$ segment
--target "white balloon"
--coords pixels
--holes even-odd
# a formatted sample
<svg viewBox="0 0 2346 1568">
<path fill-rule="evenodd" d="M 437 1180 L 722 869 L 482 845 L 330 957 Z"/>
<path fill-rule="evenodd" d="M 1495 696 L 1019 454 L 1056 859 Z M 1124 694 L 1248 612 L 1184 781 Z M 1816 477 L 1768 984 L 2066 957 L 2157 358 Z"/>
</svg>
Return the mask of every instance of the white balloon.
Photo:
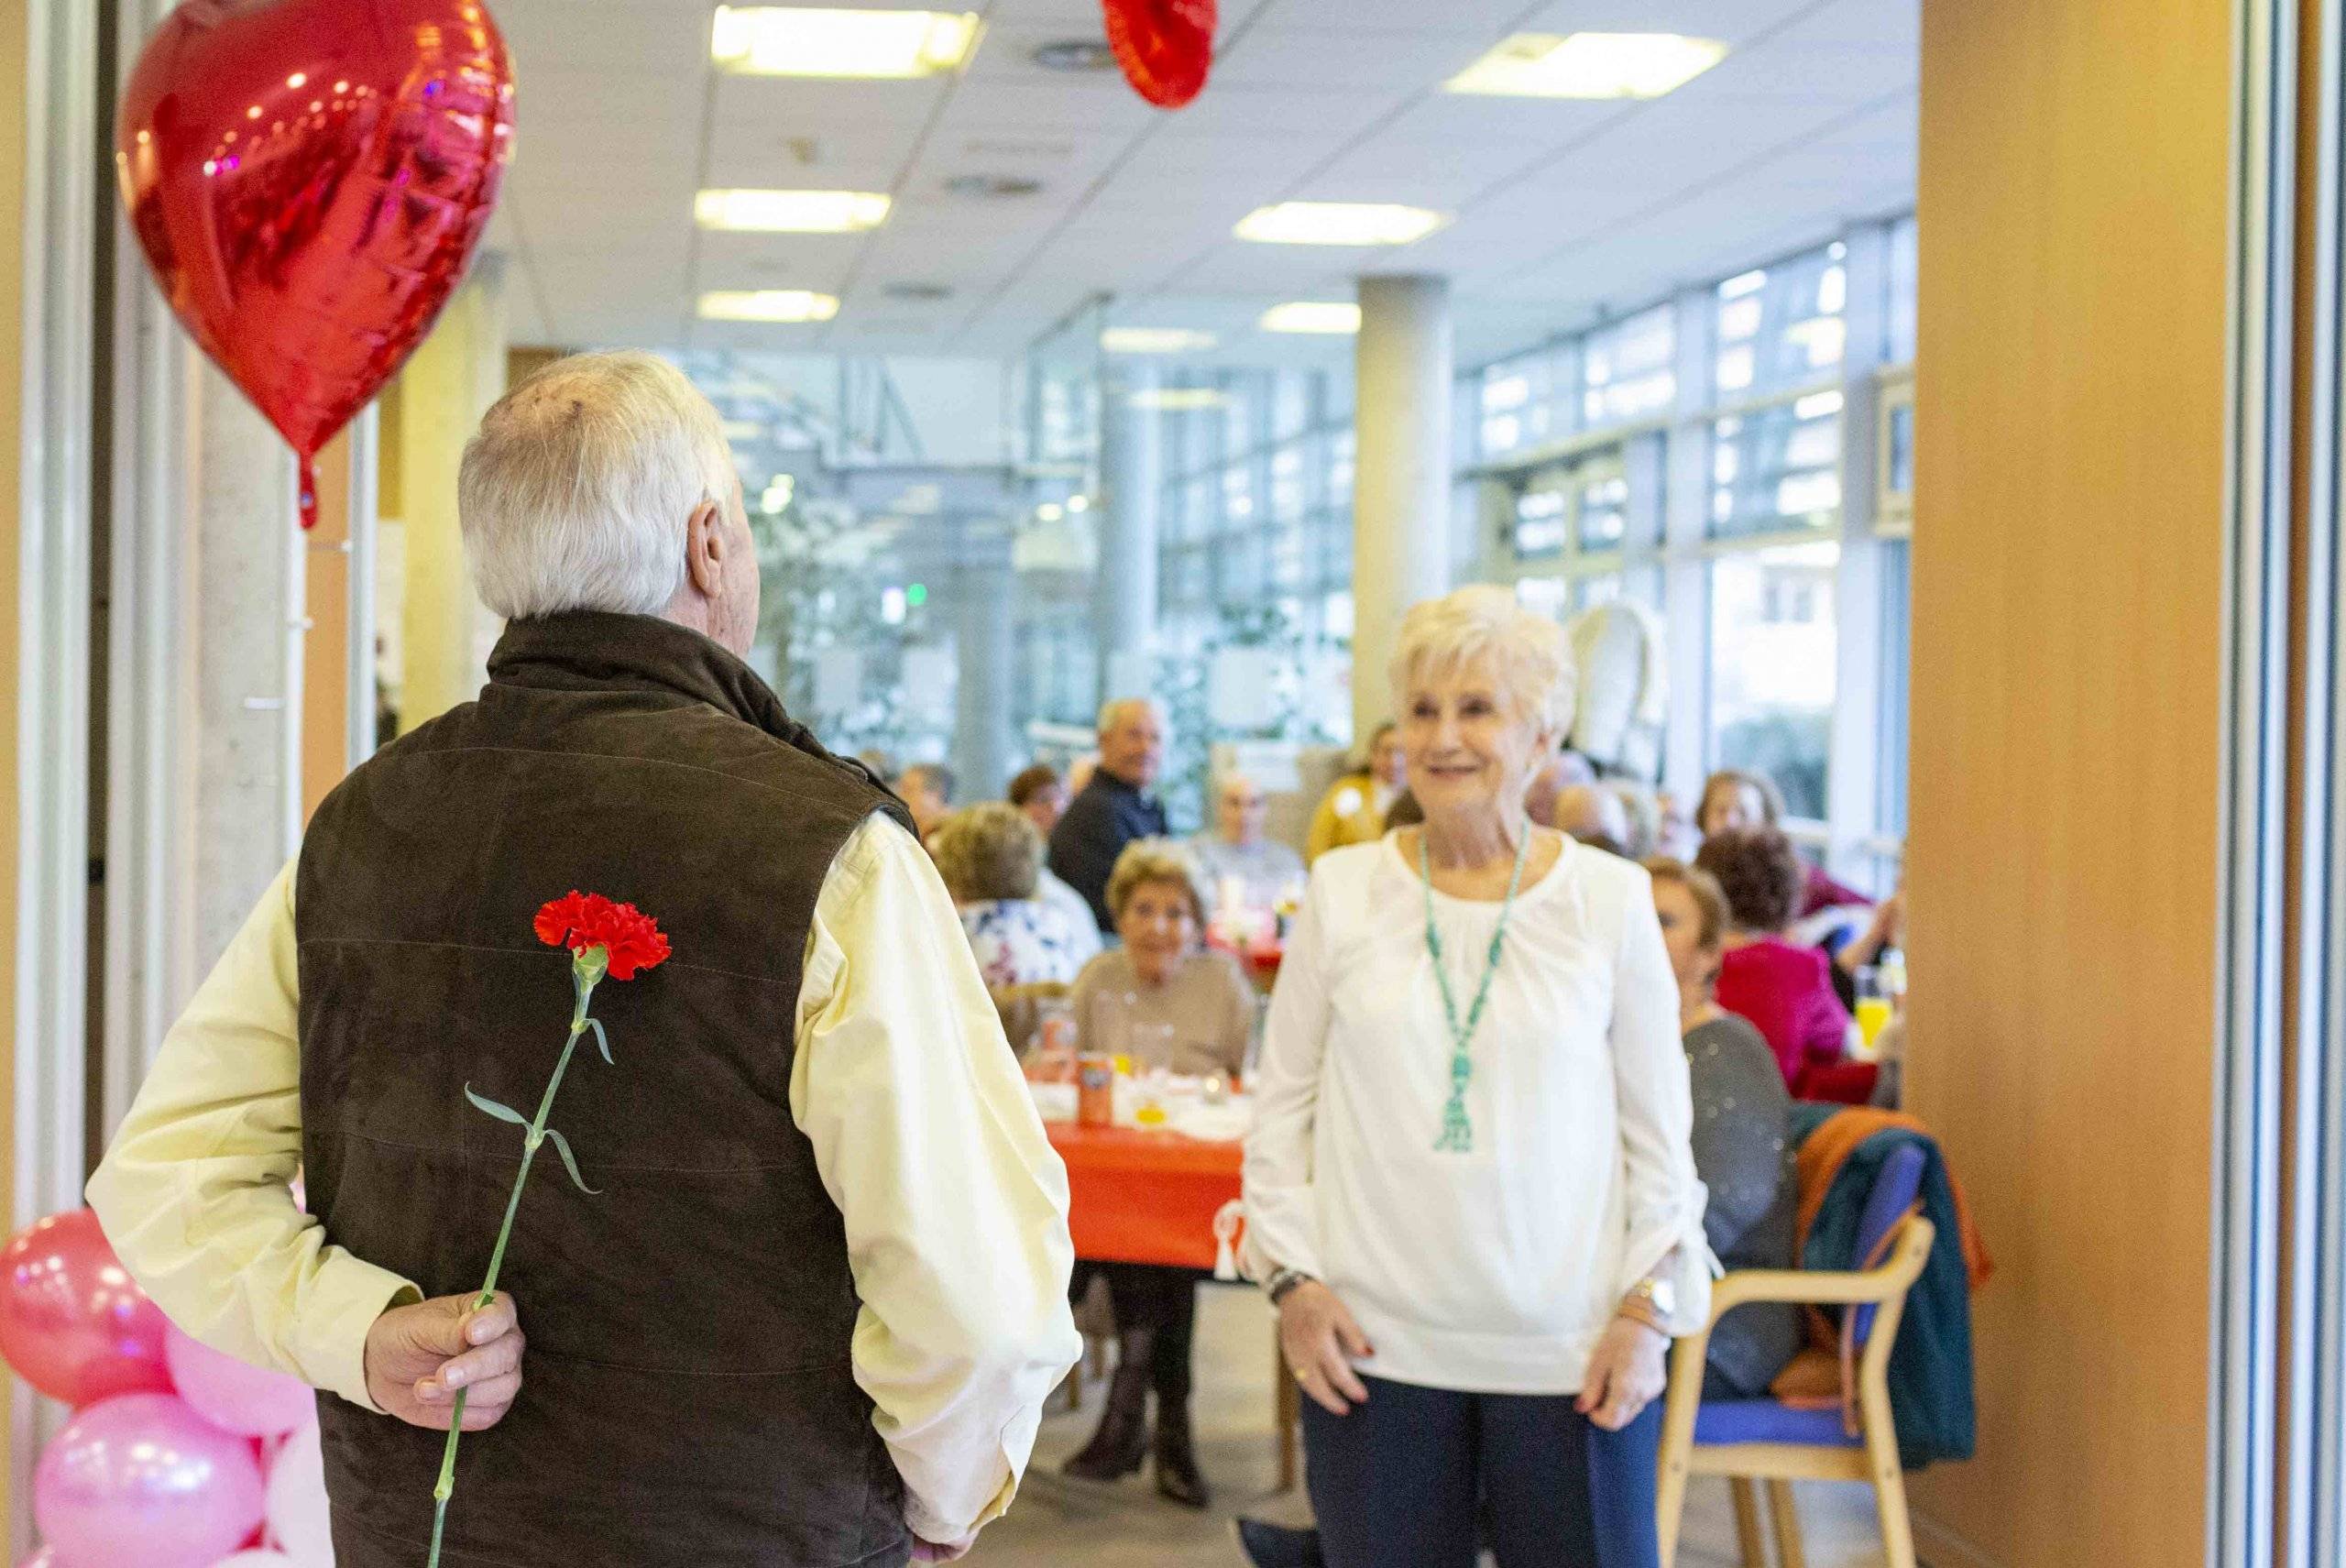
<svg viewBox="0 0 2346 1568">
<path fill-rule="evenodd" d="M 294 1432 L 278 1452 L 267 1476 L 266 1510 L 269 1535 L 280 1550 L 277 1560 L 297 1568 L 333 1568 L 334 1559 L 320 1430 L 313 1424 Z"/>
</svg>

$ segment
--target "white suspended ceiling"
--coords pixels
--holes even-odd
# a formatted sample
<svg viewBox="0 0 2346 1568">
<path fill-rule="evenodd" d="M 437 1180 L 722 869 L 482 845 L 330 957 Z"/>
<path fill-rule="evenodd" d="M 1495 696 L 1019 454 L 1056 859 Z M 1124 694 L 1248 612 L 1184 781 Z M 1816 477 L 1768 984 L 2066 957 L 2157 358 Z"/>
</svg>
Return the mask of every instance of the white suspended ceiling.
<svg viewBox="0 0 2346 1568">
<path fill-rule="evenodd" d="M 1254 323 L 1283 300 L 1349 298 L 1360 272 L 1433 272 L 1455 280 L 1461 362 L 1470 363 L 1824 238 L 1842 225 L 1910 206 L 1915 180 L 1918 0 L 1224 0 L 1214 78 L 1188 110 L 1154 110 L 1113 74 L 1068 75 L 1032 61 L 1041 44 L 1100 35 L 1098 0 L 959 0 L 984 16 L 985 35 L 963 73 L 924 80 L 854 82 L 720 75 L 707 58 L 712 5 L 705 0 L 489 0 L 517 61 L 519 150 L 489 244 L 510 254 L 510 305 L 515 342 L 866 354 L 1012 356 L 1104 294 L 1118 323 L 1213 331 L 1223 360 L 1272 363 L 1343 353 L 1346 341 L 1264 335 Z M 1728 41 L 1725 61 L 1664 98 L 1640 103 L 1509 99 L 1444 93 L 1440 85 L 1510 33 L 1674 30 Z M 889 192 L 894 213 L 870 234 L 817 236 L 703 233 L 693 222 L 694 192 L 705 187 L 823 188 Z M 1456 214 L 1454 223 L 1414 245 L 1367 250 L 1241 243 L 1231 230 L 1254 207 L 1282 200 L 1412 203 Z M 802 288 L 840 297 L 836 319 L 800 326 L 698 322 L 693 305 L 703 291 Z M 1030 195 L 972 198 L 947 188 L 968 174 L 1038 181 Z M 891 285 L 943 289 L 941 300 L 892 298 Z"/>
</svg>

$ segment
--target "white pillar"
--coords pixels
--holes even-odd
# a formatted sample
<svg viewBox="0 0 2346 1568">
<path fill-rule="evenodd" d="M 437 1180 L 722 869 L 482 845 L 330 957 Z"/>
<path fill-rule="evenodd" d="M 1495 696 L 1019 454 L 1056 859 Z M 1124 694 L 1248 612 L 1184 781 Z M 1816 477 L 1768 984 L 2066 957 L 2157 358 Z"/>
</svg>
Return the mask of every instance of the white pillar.
<svg viewBox="0 0 2346 1568">
<path fill-rule="evenodd" d="M 1099 656 L 1101 701 L 1148 694 L 1154 683 L 1151 666 L 1158 602 L 1158 516 L 1163 478 L 1159 417 L 1146 396 L 1157 386 L 1153 367 L 1119 365 L 1102 380 L 1102 483 L 1094 597 L 1095 638 Z"/>
<path fill-rule="evenodd" d="M 956 638 L 958 668 L 955 759 L 963 801 L 996 798 L 1007 784 L 1012 740 L 1014 584 L 1006 533 L 998 541 L 984 537 L 965 548 L 980 554 L 976 559 L 966 558 L 957 575 Z"/>
<path fill-rule="evenodd" d="M 199 446 L 195 529 L 197 729 L 194 960 L 197 971 L 208 970 L 291 854 L 300 821 L 300 620 L 304 610 L 303 553 L 296 512 L 294 457 L 280 437 L 223 374 L 207 363 L 201 370 L 196 417 Z"/>
<path fill-rule="evenodd" d="M 1363 278 L 1358 288 L 1363 318 L 1356 345 L 1357 389 L 1354 576 L 1354 718 L 1355 737 L 1364 740 L 1392 710 L 1387 672 L 1404 610 L 1448 588 L 1453 356 L 1447 281 L 1435 277 Z"/>
</svg>

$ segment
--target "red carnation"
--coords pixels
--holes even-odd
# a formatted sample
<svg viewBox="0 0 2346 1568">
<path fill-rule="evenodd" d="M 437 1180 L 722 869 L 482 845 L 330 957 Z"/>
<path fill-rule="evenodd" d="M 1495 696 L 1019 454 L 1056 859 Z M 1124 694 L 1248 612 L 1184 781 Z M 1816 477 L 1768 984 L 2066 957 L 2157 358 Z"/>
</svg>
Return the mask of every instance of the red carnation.
<svg viewBox="0 0 2346 1568">
<path fill-rule="evenodd" d="M 576 955 L 598 947 L 605 950 L 610 979 L 630 981 L 639 971 L 657 966 L 670 955 L 671 947 L 653 917 L 644 915 L 634 905 L 617 903 L 600 894 L 573 892 L 543 906 L 533 923 L 537 937 L 550 946 L 567 946 Z"/>
</svg>

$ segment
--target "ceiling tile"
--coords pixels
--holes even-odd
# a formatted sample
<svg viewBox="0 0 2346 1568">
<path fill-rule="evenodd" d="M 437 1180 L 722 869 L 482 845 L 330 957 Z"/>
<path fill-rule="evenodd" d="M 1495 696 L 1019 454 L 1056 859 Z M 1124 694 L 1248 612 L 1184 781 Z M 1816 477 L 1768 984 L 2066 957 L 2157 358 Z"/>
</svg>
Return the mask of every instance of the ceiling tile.
<svg viewBox="0 0 2346 1568">
<path fill-rule="evenodd" d="M 1460 40 L 1447 33 L 1380 33 L 1355 27 L 1288 27 L 1264 26 L 1250 29 L 1214 70 L 1217 82 L 1237 85 L 1278 87 L 1309 82 L 1319 88 L 1429 88 L 1465 67 L 1482 51 L 1478 42 Z"/>
</svg>

